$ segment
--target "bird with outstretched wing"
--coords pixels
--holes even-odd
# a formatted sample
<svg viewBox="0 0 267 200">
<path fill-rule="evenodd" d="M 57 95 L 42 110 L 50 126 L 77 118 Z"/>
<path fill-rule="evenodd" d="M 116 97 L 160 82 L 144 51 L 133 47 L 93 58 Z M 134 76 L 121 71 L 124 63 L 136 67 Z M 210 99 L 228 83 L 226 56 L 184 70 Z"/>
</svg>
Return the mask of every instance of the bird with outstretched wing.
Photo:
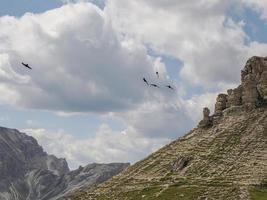
<svg viewBox="0 0 267 200">
<path fill-rule="evenodd" d="M 21 64 L 25 67 L 31 70 L 33 69 L 28 65 L 30 64 L 26 64 L 22 62 Z"/>
<path fill-rule="evenodd" d="M 165 86 L 170 89 L 174 90 L 174 88 L 170 85 Z"/>
<path fill-rule="evenodd" d="M 148 85 L 149 85 L 148 80 L 147 82 L 146 78 L 143 78 L 143 81 Z"/>
<path fill-rule="evenodd" d="M 156 87 L 157 88 L 161 88 L 156 84 L 150 84 L 150 86 Z"/>
</svg>

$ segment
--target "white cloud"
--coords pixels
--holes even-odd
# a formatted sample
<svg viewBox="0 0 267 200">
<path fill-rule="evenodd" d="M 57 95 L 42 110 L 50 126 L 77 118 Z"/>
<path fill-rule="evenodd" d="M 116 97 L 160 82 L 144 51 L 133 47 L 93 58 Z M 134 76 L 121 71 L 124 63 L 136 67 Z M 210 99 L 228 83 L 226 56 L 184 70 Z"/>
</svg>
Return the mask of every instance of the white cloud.
<svg viewBox="0 0 267 200">
<path fill-rule="evenodd" d="M 197 1 L 186 1 L 140 0 L 127 1 L 113 0 L 107 3 L 106 11 L 110 17 L 114 26 L 122 35 L 123 39 L 133 38 L 137 41 L 149 46 L 158 53 L 173 56 L 183 61 L 184 65 L 179 76 L 188 82 L 186 83 L 199 85 L 209 89 L 212 88 L 217 88 L 217 84 L 230 83 L 238 83 L 240 70 L 250 55 L 251 45 L 245 43 L 247 36 L 243 29 L 242 23 L 235 23 L 225 14 L 236 1 L 223 1 L 219 0 L 215 1 L 205 0 Z"/>
<path fill-rule="evenodd" d="M 171 102 L 166 103 L 162 102 L 153 102 L 145 103 L 136 110 L 132 110 L 127 112 L 115 113 L 111 113 L 105 117 L 121 120 L 124 124 L 124 128 L 118 131 L 113 130 L 109 125 L 103 124 L 100 126 L 94 136 L 91 135 L 84 138 L 80 138 L 68 133 L 63 130 L 53 131 L 39 128 L 24 129 L 22 131 L 36 138 L 41 146 L 50 154 L 66 158 L 69 164 L 72 169 L 76 168 L 80 165 L 85 165 L 92 162 L 129 162 L 133 163 L 155 151 L 172 140 L 181 136 L 202 118 L 202 107 L 209 106 L 212 111 L 216 94 L 214 93 L 209 93 L 198 96 L 195 96 L 187 100 L 182 100 L 175 102 L 175 99 Z"/>
<path fill-rule="evenodd" d="M 4 96 L 1 96 L 0 100 L 0 104 L 3 104 L 16 105 L 16 99 L 18 99 L 18 94 L 13 91 L 9 89 L 8 85 L 1 83 L 0 86 L 0 93 Z"/>
<path fill-rule="evenodd" d="M 39 127 L 40 125 L 40 123 L 38 121 L 30 119 L 29 119 L 25 121 L 26 125 L 31 128 L 35 127 Z"/>
<path fill-rule="evenodd" d="M 68 4 L 60 8 L 40 14 L 27 14 L 20 18 L 8 17 L 0 17 L 0 39 L 2 43 L 0 51 L 0 78 L 5 81 L 0 99 L 6 103 L 12 103 L 19 106 L 37 109 L 50 110 L 61 116 L 70 116 L 80 114 L 84 112 L 109 113 L 123 121 L 125 126 L 121 131 L 114 131 L 106 126 L 101 126 L 94 137 L 83 139 L 79 139 L 74 136 L 61 131 L 52 132 L 45 129 L 35 129 L 42 124 L 36 124 L 32 119 L 25 122 L 31 128 L 24 131 L 36 137 L 42 146 L 50 153 L 67 158 L 72 167 L 90 162 L 136 161 L 167 142 L 171 138 L 179 137 L 190 125 L 191 121 L 179 106 L 179 97 L 176 92 L 163 88 L 158 89 L 146 86 L 141 79 L 145 76 L 150 82 L 159 81 L 154 72 L 159 71 L 161 77 L 160 81 L 164 86 L 168 81 L 165 67 L 160 58 L 153 58 L 147 55 L 147 50 L 144 45 L 133 40 L 121 40 L 117 36 L 117 30 L 114 30 L 110 23 L 110 17 L 106 12 L 101 10 L 89 3 L 79 3 L 77 4 Z M 21 61 L 29 63 L 33 70 L 24 69 L 21 65 Z"/>
<path fill-rule="evenodd" d="M 173 139 L 183 135 L 188 129 L 192 127 L 194 123 L 186 112 L 182 108 L 182 104 L 174 99 L 173 101 L 163 102 L 165 101 L 153 102 L 148 102 L 141 105 L 136 110 L 132 110 L 127 112 L 116 114 L 115 116 L 124 121 L 125 124 L 135 129 L 139 135 L 148 137 L 149 138 L 158 138 L 165 137 Z"/>
<path fill-rule="evenodd" d="M 66 4 L 71 3 L 77 3 L 86 2 L 90 2 L 95 4 L 101 7 L 102 9 L 105 5 L 106 0 L 60 0 L 64 3 L 68 3 Z"/>
<path fill-rule="evenodd" d="M 76 112 L 105 112 L 118 111 L 132 108 L 144 101 L 146 91 L 142 80 L 143 76 L 148 76 L 154 73 L 154 65 L 159 65 L 159 61 L 151 59 L 146 53 L 146 49 L 140 45 L 126 45 L 121 43 L 117 38 L 116 33 L 110 25 L 108 17 L 102 10 L 90 3 L 79 3 L 75 4 L 69 4 L 57 9 L 51 10 L 39 15 L 27 14 L 20 18 L 8 17 L 0 17 L 0 41 L 2 41 L 0 52 L 1 55 L 8 55 L 4 58 L 0 56 L 0 76 L 9 80 L 7 88 L 18 95 L 16 101 L 21 106 L 32 108 L 43 109 L 55 111 Z M 33 70 L 28 70 L 21 67 L 21 61 L 28 63 L 32 66 Z M 23 84 L 17 84 L 20 79 Z"/>
<path fill-rule="evenodd" d="M 226 13 L 231 5 L 249 6 L 261 13 L 261 17 L 265 20 L 265 5 L 262 1 L 236 0 L 225 1 L 221 0 L 180 1 L 166 0 L 108 0 L 103 10 L 86 1 L 68 1 L 63 7 L 40 14 L 27 14 L 20 18 L 8 17 L 0 17 L 0 81 L 1 103 L 7 103 L 24 107 L 54 111 L 59 116 L 68 117 L 88 112 L 108 115 L 123 122 L 125 128 L 116 132 L 106 125 L 101 126 L 94 137 L 80 139 L 63 131 L 49 131 L 45 129 L 28 129 L 24 131 L 37 138 L 41 145 L 50 153 L 67 158 L 72 168 L 90 162 L 119 162 L 136 161 L 158 148 L 169 140 L 182 135 L 202 117 L 202 107 L 207 106 L 213 110 L 217 93 L 235 86 L 239 82 L 241 69 L 247 58 L 253 55 L 266 55 L 267 47 L 265 43 L 247 41 L 248 37 L 243 29 L 244 22 L 234 22 Z M 171 56 L 185 63 L 177 76 L 179 83 L 175 92 L 162 88 L 158 89 L 145 86 L 141 79 L 145 77 L 152 82 L 156 81 L 163 85 L 169 82 L 166 67 L 160 57 L 154 58 L 148 55 L 148 48 L 159 55 Z M 19 65 L 23 61 L 28 63 L 34 68 L 30 72 Z M 155 71 L 160 71 L 161 79 L 156 79 Z M 195 86 L 202 89 L 197 91 L 187 91 Z"/>
<path fill-rule="evenodd" d="M 165 67 L 160 58 L 153 59 L 147 55 L 147 45 L 160 54 L 173 56 L 185 63 L 180 73 L 180 79 L 185 80 L 184 85 L 194 84 L 207 89 L 220 90 L 228 85 L 239 82 L 239 72 L 246 59 L 255 53 L 262 54 L 266 53 L 267 45 L 256 42 L 245 44 L 246 35 L 243 29 L 242 23 L 235 23 L 224 13 L 234 1 L 212 1 L 208 0 L 179 2 L 156 0 L 139 0 L 127 1 L 115 0 L 107 2 L 105 9 L 101 10 L 92 4 L 83 2 L 71 4 L 38 15 L 27 14 L 20 18 L 8 17 L 0 17 L 0 40 L 2 44 L 0 48 L 0 78 L 6 82 L 2 87 L 13 93 L 12 100 L 21 106 L 40 109 L 51 110 L 60 114 L 71 112 L 75 113 L 88 112 L 120 112 L 135 109 L 156 98 L 165 98 L 164 101 L 174 97 L 166 93 L 160 94 L 156 92 L 147 91 L 141 80 L 143 76 L 156 80 L 152 76 L 157 69 L 163 75 L 166 82 L 167 73 Z M 27 62 L 33 67 L 33 71 L 25 71 L 20 65 L 21 61 Z M 175 101 L 180 101 L 177 95 Z"/>
<path fill-rule="evenodd" d="M 127 129 L 120 132 L 116 132 L 110 129 L 107 125 L 103 124 L 99 129 L 94 137 L 80 139 L 68 134 L 63 131 L 51 132 L 44 129 L 26 129 L 22 131 L 34 137 L 38 140 L 39 144 L 43 146 L 46 151 L 51 154 L 66 158 L 71 168 L 74 169 L 81 165 L 85 165 L 92 162 L 96 162 L 100 163 L 105 162 L 134 162 L 154 151 L 163 145 L 170 141 L 166 138 L 155 138 L 153 139 L 137 135 L 133 129 Z"/>
<path fill-rule="evenodd" d="M 199 95 L 195 95 L 191 98 L 187 100 L 183 100 L 182 103 L 183 106 L 185 110 L 185 113 L 187 113 L 192 121 L 196 123 L 203 117 L 202 110 L 202 108 L 207 107 L 211 110 L 211 113 L 215 112 L 214 111 L 214 107 L 217 95 L 218 95 L 217 91 L 216 93 L 207 93 Z"/>
</svg>

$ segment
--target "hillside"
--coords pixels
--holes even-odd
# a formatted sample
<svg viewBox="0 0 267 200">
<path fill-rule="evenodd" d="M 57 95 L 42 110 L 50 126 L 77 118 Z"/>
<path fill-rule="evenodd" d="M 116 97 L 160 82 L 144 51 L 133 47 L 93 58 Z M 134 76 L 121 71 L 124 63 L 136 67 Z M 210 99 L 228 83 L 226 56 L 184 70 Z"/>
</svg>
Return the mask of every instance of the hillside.
<svg viewBox="0 0 267 200">
<path fill-rule="evenodd" d="M 34 138 L 27 135 L 16 130 L 0 127 L 0 200 L 54 200 L 76 190 L 81 188 L 99 184 L 122 171 L 130 164 L 117 163 L 109 164 L 91 164 L 73 171 L 70 171 L 67 163 L 65 159 L 59 159 L 52 155 L 48 155 L 37 142 Z"/>
<path fill-rule="evenodd" d="M 249 59 L 241 74 L 241 85 L 234 89 L 228 90 L 226 94 L 219 94 L 215 107 L 215 113 L 210 117 L 208 108 L 204 108 L 203 113 L 203 119 L 196 128 L 177 140 L 159 150 L 141 161 L 130 167 L 125 171 L 99 186 L 92 189 L 82 190 L 71 195 L 68 199 L 76 200 L 95 199 L 103 200 L 107 199 L 118 200 L 137 200 L 141 199 L 148 200 L 171 200 L 175 199 L 188 200 L 211 200 L 215 199 L 220 200 L 267 200 L 267 58 L 257 57 Z"/>
</svg>

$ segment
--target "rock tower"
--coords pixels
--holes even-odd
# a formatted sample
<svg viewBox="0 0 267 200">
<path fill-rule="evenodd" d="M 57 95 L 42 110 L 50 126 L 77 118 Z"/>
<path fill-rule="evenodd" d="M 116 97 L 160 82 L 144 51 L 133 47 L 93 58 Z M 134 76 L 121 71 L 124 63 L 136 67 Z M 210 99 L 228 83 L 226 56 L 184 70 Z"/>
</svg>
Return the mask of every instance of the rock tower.
<svg viewBox="0 0 267 200">
<path fill-rule="evenodd" d="M 226 94 L 219 94 L 216 101 L 215 106 L 214 114 L 211 116 L 207 116 L 207 112 L 203 112 L 203 120 L 200 121 L 199 126 L 201 128 L 207 128 L 211 126 L 215 123 L 217 123 L 220 118 L 227 109 L 242 109 L 251 110 L 255 108 L 263 106 L 267 104 L 267 57 L 260 57 L 254 56 L 248 60 L 244 68 L 241 72 L 241 85 L 234 89 L 229 89 Z M 208 108 L 204 108 L 205 111 Z"/>
</svg>

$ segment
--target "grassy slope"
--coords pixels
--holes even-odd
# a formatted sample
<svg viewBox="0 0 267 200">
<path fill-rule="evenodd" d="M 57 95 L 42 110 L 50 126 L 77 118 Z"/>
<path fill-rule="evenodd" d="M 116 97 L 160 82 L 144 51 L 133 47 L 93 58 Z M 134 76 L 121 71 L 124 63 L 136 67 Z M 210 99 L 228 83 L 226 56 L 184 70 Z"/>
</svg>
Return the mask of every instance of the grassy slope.
<svg viewBox="0 0 267 200">
<path fill-rule="evenodd" d="M 250 185 L 259 185 L 264 177 L 267 177 L 267 109 L 263 108 L 247 113 L 239 109 L 235 108 L 225 112 L 225 116 L 220 120 L 219 124 L 209 129 L 195 129 L 182 138 L 164 147 L 143 160 L 137 163 L 124 172 L 96 188 L 85 192 L 76 193 L 71 199 L 115 199 L 124 200 L 131 199 L 135 200 L 142 199 L 150 200 L 154 199 L 159 200 L 177 199 L 190 200 L 202 199 L 243 200 L 250 199 L 250 195 L 256 200 L 266 199 L 266 190 L 262 189 L 254 189 L 249 192 Z M 186 166 L 182 166 L 175 168 L 175 163 L 181 163 L 181 160 L 187 160 Z"/>
</svg>

